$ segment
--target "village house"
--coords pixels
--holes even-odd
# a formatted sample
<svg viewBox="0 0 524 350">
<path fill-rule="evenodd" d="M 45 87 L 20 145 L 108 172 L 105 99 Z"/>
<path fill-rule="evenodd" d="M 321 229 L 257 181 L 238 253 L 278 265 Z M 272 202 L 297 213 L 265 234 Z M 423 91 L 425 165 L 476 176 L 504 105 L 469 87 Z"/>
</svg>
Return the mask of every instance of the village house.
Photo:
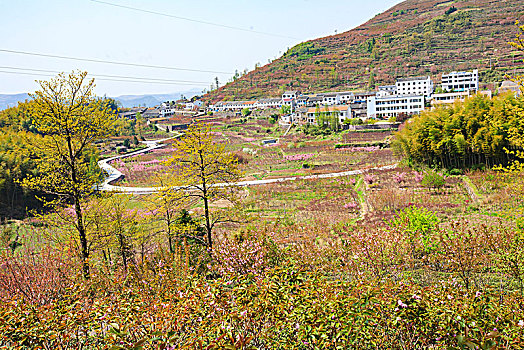
<svg viewBox="0 0 524 350">
<path fill-rule="evenodd" d="M 308 102 L 307 106 L 312 107 L 316 106 L 321 105 L 323 100 L 323 96 L 321 95 L 316 95 L 314 96 L 309 96 L 308 101 Z"/>
<path fill-rule="evenodd" d="M 327 93 L 323 95 L 322 105 L 336 105 L 340 104 L 340 98 L 339 94 L 335 92 L 336 93 Z"/>
<path fill-rule="evenodd" d="M 349 104 L 354 98 L 354 93 L 352 92 L 347 91 L 343 92 L 338 92 L 340 104 Z"/>
<path fill-rule="evenodd" d="M 432 108 L 434 108 L 439 105 L 443 105 L 455 103 L 453 102 L 457 101 L 464 101 L 467 97 L 471 96 L 476 93 L 484 95 L 490 98 L 493 96 L 491 90 L 487 90 L 475 91 L 469 90 L 467 91 L 451 92 L 445 93 L 441 93 L 433 94 L 430 101 Z"/>
<path fill-rule="evenodd" d="M 301 95 L 300 91 L 287 91 L 282 94 L 282 105 L 292 106 L 291 107 L 292 109 L 295 105 L 295 102 L 297 98 L 297 97 Z"/>
<path fill-rule="evenodd" d="M 515 82 L 510 80 L 506 80 L 501 83 L 501 85 L 498 90 L 500 94 L 510 92 L 514 93 L 515 96 L 519 96 L 523 93 L 522 92 L 519 85 Z"/>
<path fill-rule="evenodd" d="M 303 95 L 298 97 L 297 96 L 295 103 L 296 107 L 301 107 L 308 106 L 309 102 L 309 96 Z"/>
<path fill-rule="evenodd" d="M 256 108 L 264 109 L 271 108 L 280 108 L 282 105 L 282 100 L 279 98 L 266 98 L 264 99 L 259 99 L 256 104 L 255 103 Z"/>
<path fill-rule="evenodd" d="M 384 85 L 378 87 L 378 91 L 383 93 L 383 95 L 393 95 L 397 94 L 396 85 Z"/>
<path fill-rule="evenodd" d="M 318 121 L 318 117 L 322 115 L 325 116 L 336 116 L 341 124 L 344 120 L 352 117 L 351 110 L 351 106 L 347 105 L 327 106 L 322 107 L 310 107 L 297 110 L 296 114 L 298 118 L 296 119 L 300 123 L 306 123 L 316 125 Z"/>
<path fill-rule="evenodd" d="M 148 108 L 147 110 L 142 113 L 142 115 L 145 119 L 158 118 L 160 115 L 160 110 L 157 108 Z"/>
</svg>

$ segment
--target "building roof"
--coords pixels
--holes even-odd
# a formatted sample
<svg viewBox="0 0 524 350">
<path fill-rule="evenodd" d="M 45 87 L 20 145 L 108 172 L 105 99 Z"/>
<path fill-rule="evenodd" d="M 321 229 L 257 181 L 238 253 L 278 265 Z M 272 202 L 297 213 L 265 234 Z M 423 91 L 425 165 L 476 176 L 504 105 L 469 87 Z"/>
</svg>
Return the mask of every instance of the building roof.
<svg viewBox="0 0 524 350">
<path fill-rule="evenodd" d="M 285 91 L 284 94 L 298 94 L 301 92 L 299 91 Z"/>
<path fill-rule="evenodd" d="M 376 92 L 372 91 L 366 91 L 364 92 L 356 92 L 354 93 L 355 97 L 362 96 L 371 96 L 376 94 Z"/>
<path fill-rule="evenodd" d="M 424 98 L 424 95 L 412 94 L 408 94 L 404 95 L 392 95 L 380 96 L 376 96 L 377 101 L 378 100 L 395 99 L 401 99 L 419 97 Z"/>
<path fill-rule="evenodd" d="M 471 71 L 454 71 L 447 73 L 443 73 L 442 76 L 452 75 L 467 74 L 471 74 L 478 73 L 478 69 L 475 69 Z"/>
<path fill-rule="evenodd" d="M 440 93 L 431 94 L 433 95 L 430 97 L 435 97 L 460 96 L 467 96 L 471 93 L 468 91 L 460 91 L 456 92 Z"/>
<path fill-rule="evenodd" d="M 520 86 L 515 82 L 510 80 L 506 80 L 504 81 L 503 81 L 500 87 L 503 88 L 512 88 Z"/>
<path fill-rule="evenodd" d="M 400 78 L 397 79 L 397 82 L 409 81 L 420 80 L 428 80 L 431 78 L 428 76 L 418 76 L 418 77 Z"/>
</svg>

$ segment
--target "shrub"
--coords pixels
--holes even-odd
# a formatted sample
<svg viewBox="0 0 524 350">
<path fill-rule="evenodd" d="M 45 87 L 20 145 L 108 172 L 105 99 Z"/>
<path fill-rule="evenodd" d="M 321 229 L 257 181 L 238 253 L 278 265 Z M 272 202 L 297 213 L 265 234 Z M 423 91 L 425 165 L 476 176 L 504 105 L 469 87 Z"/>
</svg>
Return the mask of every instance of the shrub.
<svg viewBox="0 0 524 350">
<path fill-rule="evenodd" d="M 246 155 L 242 152 L 237 152 L 234 154 L 234 158 L 238 164 L 248 164 L 249 162 L 249 160 Z"/>
<path fill-rule="evenodd" d="M 401 184 L 404 182 L 405 173 L 401 173 L 397 172 L 397 173 L 393 175 L 393 179 L 396 183 L 400 185 Z"/>
<path fill-rule="evenodd" d="M 365 174 L 363 179 L 365 180 L 363 181 L 369 185 L 370 185 L 376 182 L 377 181 L 377 177 L 376 179 L 375 175 L 371 174 L 367 173 L 369 174 Z"/>
<path fill-rule="evenodd" d="M 449 175 L 463 175 L 463 170 L 454 168 L 448 171 Z"/>
<path fill-rule="evenodd" d="M 425 255 L 436 251 L 439 245 L 436 236 L 436 231 L 440 222 L 437 216 L 432 212 L 425 208 L 419 208 L 414 206 L 410 206 L 400 211 L 396 214 L 395 218 L 389 221 L 389 226 L 394 229 L 399 229 L 406 234 L 410 247 L 412 259 L 418 259 Z"/>
<path fill-rule="evenodd" d="M 446 182 L 445 177 L 443 174 L 434 170 L 429 170 L 424 173 L 424 174 L 423 178 L 421 182 L 422 186 L 432 189 L 436 191 L 442 189 L 440 188 L 444 187 Z"/>
</svg>

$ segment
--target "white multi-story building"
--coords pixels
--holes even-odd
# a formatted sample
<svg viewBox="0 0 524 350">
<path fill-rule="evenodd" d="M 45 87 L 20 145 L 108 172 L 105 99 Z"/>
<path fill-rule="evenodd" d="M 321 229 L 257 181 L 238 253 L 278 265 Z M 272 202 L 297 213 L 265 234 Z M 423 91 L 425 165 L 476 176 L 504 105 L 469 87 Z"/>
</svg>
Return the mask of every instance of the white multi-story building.
<svg viewBox="0 0 524 350">
<path fill-rule="evenodd" d="M 159 113 L 161 117 L 165 117 L 169 116 L 174 115 L 176 110 L 175 106 L 167 105 L 160 107 Z"/>
<path fill-rule="evenodd" d="M 417 95 L 400 95 L 378 96 L 370 96 L 367 100 L 367 117 L 372 118 L 383 119 L 391 117 L 396 117 L 401 114 L 405 114 L 409 115 L 413 114 L 417 114 L 424 110 L 424 95 L 419 94 Z"/>
<path fill-rule="evenodd" d="M 397 95 L 423 95 L 428 98 L 433 93 L 434 87 L 432 80 L 429 76 L 422 76 L 424 77 L 401 78 L 397 80 L 395 86 Z"/>
<path fill-rule="evenodd" d="M 479 77 L 478 70 L 476 69 L 470 72 L 456 72 L 456 71 L 446 74 L 442 74 L 442 89 L 448 91 L 460 91 L 479 90 Z"/>
</svg>

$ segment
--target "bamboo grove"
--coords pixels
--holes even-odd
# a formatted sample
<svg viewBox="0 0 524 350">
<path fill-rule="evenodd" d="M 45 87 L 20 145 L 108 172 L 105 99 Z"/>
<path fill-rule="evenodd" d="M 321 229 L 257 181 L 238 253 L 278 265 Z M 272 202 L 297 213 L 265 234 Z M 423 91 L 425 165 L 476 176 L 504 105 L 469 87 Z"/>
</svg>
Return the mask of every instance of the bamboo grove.
<svg viewBox="0 0 524 350">
<path fill-rule="evenodd" d="M 524 143 L 524 99 L 515 97 L 509 94 L 491 98 L 478 94 L 462 102 L 457 102 L 448 107 L 439 107 L 433 110 L 424 112 L 410 121 L 396 135 L 394 147 L 412 162 L 451 169 L 483 166 L 489 168 L 499 164 L 507 164 L 512 158 L 512 151 L 521 150 Z"/>
</svg>

